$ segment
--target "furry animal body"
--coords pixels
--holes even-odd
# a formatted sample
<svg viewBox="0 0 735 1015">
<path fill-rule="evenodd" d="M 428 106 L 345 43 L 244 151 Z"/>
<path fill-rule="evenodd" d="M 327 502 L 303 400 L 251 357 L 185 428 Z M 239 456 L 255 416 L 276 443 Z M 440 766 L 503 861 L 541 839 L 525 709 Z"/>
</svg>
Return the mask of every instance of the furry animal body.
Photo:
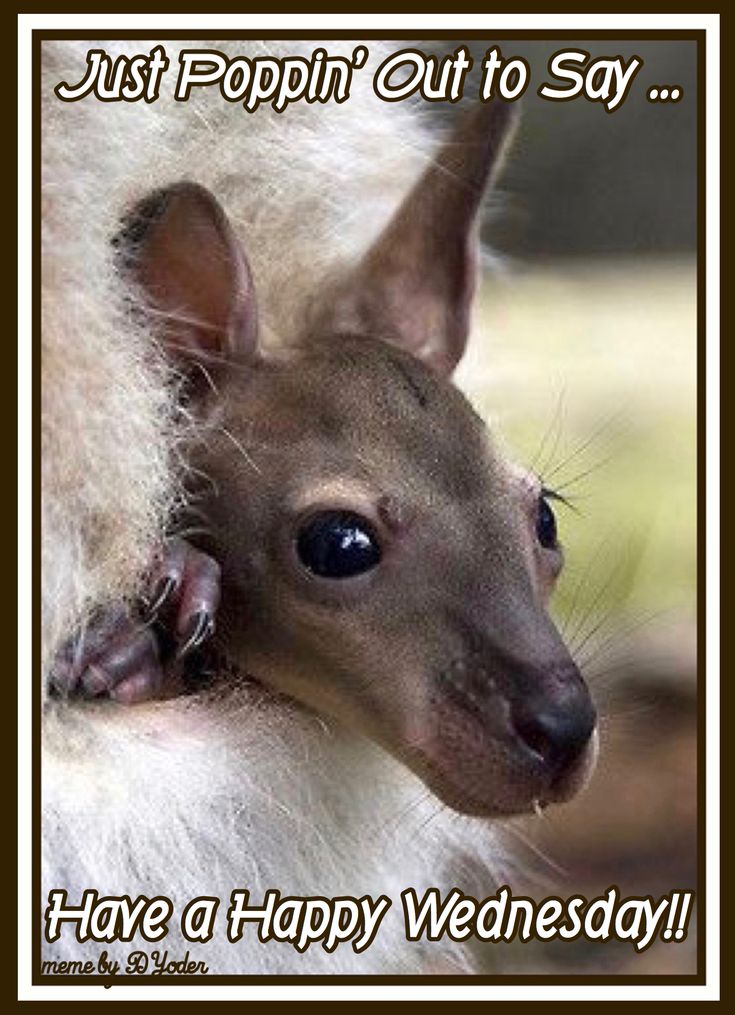
<svg viewBox="0 0 735 1015">
<path fill-rule="evenodd" d="M 276 349 L 288 340 L 336 272 L 364 255 L 432 156 L 435 145 L 409 104 L 381 103 L 370 90 L 370 74 L 355 78 L 349 102 L 292 106 L 280 115 L 263 106 L 254 115 L 223 101 L 217 89 L 196 89 L 187 103 L 174 103 L 164 89 L 156 103 L 58 102 L 53 86 L 79 80 L 90 43 L 54 42 L 43 44 L 43 840 L 43 903 L 53 888 L 64 888 L 73 902 L 89 887 L 105 895 L 167 895 L 178 913 L 193 896 L 218 896 L 224 908 L 234 888 L 247 888 L 255 904 L 269 888 L 298 897 L 387 894 L 394 901 L 373 944 L 360 955 L 344 944 L 330 954 L 315 945 L 301 955 L 288 944 L 261 944 L 253 935 L 229 944 L 221 922 L 212 942 L 194 946 L 170 933 L 165 946 L 203 959 L 212 973 L 418 973 L 440 968 L 473 967 L 468 950 L 450 942 L 406 943 L 399 899 L 403 888 L 453 887 L 485 896 L 510 878 L 512 868 L 496 830 L 488 821 L 457 815 L 440 803 L 417 778 L 378 746 L 240 675 L 227 687 L 129 708 L 54 700 L 46 696 L 46 668 L 63 641 L 105 604 L 139 595 L 143 571 L 185 497 L 186 445 L 197 425 L 176 411 L 177 383 L 153 330 L 130 312 L 131 286 L 116 270 L 111 243 L 128 211 L 154 190 L 190 178 L 216 194 L 236 232 L 247 239 L 265 343 Z M 299 45 L 242 42 L 211 45 L 227 54 L 293 53 Z M 65 932 L 53 945 L 44 944 L 44 957 L 80 958 L 87 950 Z M 132 43 L 105 45 L 110 54 L 146 52 L 149 46 Z M 145 942 L 108 948 L 118 958 Z M 172 66 L 183 43 L 165 44 Z"/>
</svg>

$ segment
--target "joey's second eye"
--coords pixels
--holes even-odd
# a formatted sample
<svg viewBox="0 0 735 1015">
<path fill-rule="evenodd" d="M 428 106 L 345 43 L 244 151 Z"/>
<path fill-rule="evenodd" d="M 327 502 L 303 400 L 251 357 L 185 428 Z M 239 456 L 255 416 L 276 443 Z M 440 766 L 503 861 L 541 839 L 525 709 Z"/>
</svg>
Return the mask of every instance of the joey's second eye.
<svg viewBox="0 0 735 1015">
<path fill-rule="evenodd" d="M 325 511 L 311 518 L 301 529 L 297 538 L 297 551 L 302 564 L 311 572 L 322 577 L 337 579 L 352 577 L 369 570 L 377 565 L 381 558 L 381 549 L 373 527 L 366 519 L 355 513 L 344 511 Z"/>
<path fill-rule="evenodd" d="M 542 495 L 539 499 L 538 504 L 538 510 L 536 524 L 536 532 L 538 540 L 541 546 L 547 549 L 555 549 L 558 545 L 558 540 L 556 520 L 554 513 L 546 497 Z"/>
</svg>

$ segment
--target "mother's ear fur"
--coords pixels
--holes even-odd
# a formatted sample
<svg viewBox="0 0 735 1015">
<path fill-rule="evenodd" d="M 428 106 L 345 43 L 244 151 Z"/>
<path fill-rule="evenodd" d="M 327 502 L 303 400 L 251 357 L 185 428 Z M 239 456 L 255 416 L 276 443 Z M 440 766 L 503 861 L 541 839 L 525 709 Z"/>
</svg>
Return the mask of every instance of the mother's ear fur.
<svg viewBox="0 0 735 1015">
<path fill-rule="evenodd" d="M 313 330 L 369 334 L 405 348 L 441 374 L 450 375 L 463 354 L 469 330 L 469 316 L 476 283 L 478 213 L 483 194 L 497 172 L 515 121 L 514 107 L 497 100 L 477 106 L 464 115 L 374 245 L 351 272 L 329 293 L 321 294 Z M 134 210 L 119 240 L 124 264 L 131 269 L 149 304 L 163 318 L 163 340 L 174 359 L 187 362 L 256 358 L 258 342 L 256 302 L 249 264 L 221 206 L 210 192 L 196 184 L 183 181 L 155 193 Z"/>
<path fill-rule="evenodd" d="M 248 261 L 222 207 L 207 189 L 191 182 L 184 181 L 155 192 L 133 210 L 117 240 L 123 270 L 129 271 L 140 288 L 149 307 L 161 320 L 162 341 L 172 358 L 184 366 L 197 362 L 252 359 L 257 355 L 258 334 L 256 300 Z"/>
<path fill-rule="evenodd" d="M 470 311 L 476 284 L 478 242 L 477 217 L 483 194 L 496 176 L 517 118 L 514 107 L 498 100 L 476 106 L 459 119 L 458 125 L 410 192 L 382 234 L 353 271 L 338 284 L 329 307 L 317 315 L 317 326 L 337 331 L 372 334 L 405 348 L 441 374 L 450 375 L 462 356 L 468 335 Z"/>
</svg>

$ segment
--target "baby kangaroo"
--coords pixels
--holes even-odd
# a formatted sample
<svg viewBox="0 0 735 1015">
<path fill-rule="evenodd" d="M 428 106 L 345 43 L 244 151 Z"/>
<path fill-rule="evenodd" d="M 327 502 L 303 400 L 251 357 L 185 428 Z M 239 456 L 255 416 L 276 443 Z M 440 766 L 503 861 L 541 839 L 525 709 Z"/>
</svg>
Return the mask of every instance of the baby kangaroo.
<svg viewBox="0 0 735 1015">
<path fill-rule="evenodd" d="M 211 634 L 215 653 L 261 684 L 372 738 L 417 774 L 438 797 L 457 811 L 484 816 L 522 812 L 571 797 L 586 780 L 594 763 L 596 717 L 587 687 L 545 608 L 563 561 L 552 507 L 537 478 L 505 462 L 483 423 L 449 379 L 465 347 L 476 277 L 476 220 L 483 193 L 498 167 L 512 124 L 512 108 L 496 100 L 467 114 L 367 254 L 324 293 L 285 351 L 266 353 L 258 327 L 257 288 L 247 261 L 247 228 L 231 223 L 214 195 L 194 182 L 178 182 L 155 193 L 133 211 L 118 241 L 121 262 L 159 322 L 161 341 L 186 377 L 186 407 L 203 423 L 204 435 L 191 450 L 192 474 L 208 477 L 195 494 L 207 525 L 194 550 L 177 540 L 159 566 L 158 604 L 173 600 L 173 631 L 179 659 Z M 160 667 L 149 635 L 137 629 L 103 637 L 96 650 L 117 675 L 122 699 L 145 698 L 160 684 Z M 289 277 L 283 277 L 282 299 L 289 299 Z"/>
</svg>

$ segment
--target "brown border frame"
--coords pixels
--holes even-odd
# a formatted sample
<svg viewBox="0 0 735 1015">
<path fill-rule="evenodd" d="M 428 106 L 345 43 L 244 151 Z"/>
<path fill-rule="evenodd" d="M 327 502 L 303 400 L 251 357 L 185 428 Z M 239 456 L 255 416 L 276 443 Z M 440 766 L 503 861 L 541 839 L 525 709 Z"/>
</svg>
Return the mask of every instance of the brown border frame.
<svg viewBox="0 0 735 1015">
<path fill-rule="evenodd" d="M 453 31 L 384 31 L 354 29 L 335 31 L 181 31 L 168 29 L 153 31 L 32 30 L 33 258 L 33 341 L 34 363 L 32 387 L 34 418 L 40 405 L 40 391 L 41 163 L 40 156 L 41 122 L 40 50 L 42 41 L 54 39 L 130 40 L 217 39 L 249 40 L 323 39 L 388 40 L 424 39 L 436 41 L 477 38 L 555 40 L 689 40 L 697 42 L 697 143 L 698 147 L 697 226 L 697 508 L 697 624 L 698 701 L 697 852 L 698 874 L 696 895 L 698 917 L 697 970 L 696 974 L 635 976 L 571 975 L 420 975 L 393 976 L 375 975 L 304 975 L 118 976 L 112 981 L 102 976 L 43 976 L 41 972 L 41 844 L 40 840 L 41 784 L 40 772 L 41 706 L 40 681 L 33 680 L 33 764 L 32 777 L 33 809 L 32 859 L 33 865 L 32 986 L 107 986 L 186 985 L 207 986 L 240 985 L 435 985 L 479 986 L 484 985 L 520 985 L 693 986 L 706 984 L 706 822 L 705 803 L 706 769 L 705 662 L 706 578 L 704 562 L 706 527 L 705 455 L 706 273 L 706 30 L 593 30 L 581 31 L 507 30 L 490 35 L 489 30 Z M 40 663 L 40 485 L 40 432 L 36 426 L 33 444 L 33 628 L 33 670 L 37 674 Z"/>
</svg>

